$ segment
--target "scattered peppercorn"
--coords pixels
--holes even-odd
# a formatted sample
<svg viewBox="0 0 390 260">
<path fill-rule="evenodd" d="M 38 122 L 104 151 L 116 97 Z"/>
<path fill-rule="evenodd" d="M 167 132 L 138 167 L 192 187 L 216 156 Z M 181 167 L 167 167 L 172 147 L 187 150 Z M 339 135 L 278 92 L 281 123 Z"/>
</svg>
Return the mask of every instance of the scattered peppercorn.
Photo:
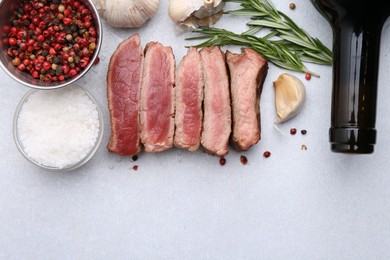
<svg viewBox="0 0 390 260">
<path fill-rule="evenodd" d="M 307 130 L 303 130 L 305 129 L 301 130 L 301 134 L 304 135 L 308 134 L 307 133 Z"/>
<path fill-rule="evenodd" d="M 97 65 L 100 61 L 100 58 L 98 57 L 97 56 L 93 64 L 93 65 Z"/>
<path fill-rule="evenodd" d="M 241 163 L 244 165 L 246 165 L 248 162 L 248 160 L 246 156 L 242 155 L 241 154 L 240 159 Z"/>
<path fill-rule="evenodd" d="M 221 157 L 219 161 L 221 166 L 224 166 L 226 163 L 226 159 L 222 157 Z"/>
<path fill-rule="evenodd" d="M 271 152 L 267 151 L 266 151 L 263 153 L 263 157 L 268 158 L 271 156 Z"/>
<path fill-rule="evenodd" d="M 295 128 L 291 128 L 290 130 L 290 134 L 293 135 L 295 135 L 297 133 L 297 129 Z"/>
<path fill-rule="evenodd" d="M 306 73 L 305 75 L 305 79 L 308 80 L 312 79 L 311 78 L 311 74 L 310 73 Z"/>
<path fill-rule="evenodd" d="M 290 2 L 289 7 L 291 10 L 295 10 L 296 6 L 295 3 L 291 3 Z"/>
<path fill-rule="evenodd" d="M 133 161 L 137 161 L 138 160 L 138 156 L 137 155 L 133 155 L 132 158 Z"/>
<path fill-rule="evenodd" d="M 307 150 L 307 146 L 304 144 L 301 145 L 301 150 Z"/>
<path fill-rule="evenodd" d="M 134 165 L 133 168 L 134 171 L 137 171 L 138 169 L 138 165 Z"/>
</svg>

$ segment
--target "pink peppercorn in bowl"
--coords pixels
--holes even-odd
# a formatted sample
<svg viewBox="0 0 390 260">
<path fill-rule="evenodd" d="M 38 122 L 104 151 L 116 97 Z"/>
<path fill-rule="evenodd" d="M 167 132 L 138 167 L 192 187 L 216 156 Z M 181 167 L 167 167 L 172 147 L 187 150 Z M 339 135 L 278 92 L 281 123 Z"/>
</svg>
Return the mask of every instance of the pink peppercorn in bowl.
<svg viewBox="0 0 390 260">
<path fill-rule="evenodd" d="M 71 84 L 86 74 L 93 65 L 98 56 L 102 40 L 102 25 L 96 8 L 91 0 L 0 0 L 0 65 L 13 79 L 26 86 L 37 89 L 54 89 L 63 87 Z"/>
</svg>

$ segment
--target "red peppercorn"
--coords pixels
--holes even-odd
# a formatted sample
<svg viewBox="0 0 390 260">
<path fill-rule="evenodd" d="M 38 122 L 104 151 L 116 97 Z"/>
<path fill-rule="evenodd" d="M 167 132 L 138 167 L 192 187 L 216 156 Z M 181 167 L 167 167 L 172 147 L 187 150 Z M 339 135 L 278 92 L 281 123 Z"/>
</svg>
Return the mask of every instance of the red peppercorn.
<svg viewBox="0 0 390 260">
<path fill-rule="evenodd" d="M 268 158 L 271 156 L 271 152 L 267 151 L 266 151 L 263 153 L 263 157 Z"/>
<path fill-rule="evenodd" d="M 82 16 L 85 16 L 91 13 L 90 12 L 87 8 L 84 8 L 84 10 L 83 8 L 81 12 Z"/>
<path fill-rule="evenodd" d="M 39 78 L 39 74 L 38 71 L 34 70 L 31 72 L 33 78 L 37 78 L 35 79 Z"/>
<path fill-rule="evenodd" d="M 54 55 L 56 54 L 56 50 L 54 48 L 50 48 L 49 50 L 49 54 Z"/>
<path fill-rule="evenodd" d="M 80 60 L 80 65 L 83 69 L 84 68 L 88 65 L 89 62 L 89 59 L 85 59 L 88 57 L 84 57 L 84 58 Z"/>
<path fill-rule="evenodd" d="M 77 70 L 75 69 L 70 69 L 68 73 L 69 76 L 72 77 L 76 76 L 77 74 Z"/>
<path fill-rule="evenodd" d="M 58 51 L 62 49 L 62 45 L 58 43 L 54 45 L 54 50 L 57 51 Z"/>
<path fill-rule="evenodd" d="M 19 70 L 24 71 L 26 68 L 26 66 L 22 63 L 17 66 Z"/>
<path fill-rule="evenodd" d="M 18 28 L 17 28 L 13 26 L 13 27 L 10 28 L 10 34 L 12 35 L 16 35 L 18 31 Z"/>
<path fill-rule="evenodd" d="M 41 46 L 42 45 L 38 42 L 35 42 L 32 47 L 33 47 L 33 49 L 37 51 L 40 50 Z"/>
<path fill-rule="evenodd" d="M 100 58 L 98 57 L 97 56 L 94 62 L 94 65 L 96 65 L 100 62 Z"/>
<path fill-rule="evenodd" d="M 51 64 L 49 62 L 45 61 L 45 63 L 44 61 L 42 65 L 43 69 L 48 70 L 51 68 Z"/>
<path fill-rule="evenodd" d="M 295 128 L 291 128 L 290 130 L 290 134 L 293 135 L 295 135 L 297 131 L 297 129 Z"/>
<path fill-rule="evenodd" d="M 90 54 L 90 52 L 88 48 L 86 47 L 85 46 L 82 50 L 82 55 L 85 56 L 89 56 Z"/>
<path fill-rule="evenodd" d="M 32 46 L 27 46 L 27 53 L 31 53 L 30 54 L 34 51 L 34 47 Z"/>
<path fill-rule="evenodd" d="M 42 63 L 36 63 L 35 65 L 34 63 L 34 68 L 37 70 L 41 70 L 42 66 Z"/>
<path fill-rule="evenodd" d="M 22 42 L 19 46 L 22 51 L 26 51 L 28 46 L 26 44 Z"/>
<path fill-rule="evenodd" d="M 37 61 L 40 63 L 43 63 L 45 60 L 44 56 L 40 55 L 37 57 Z"/>
<path fill-rule="evenodd" d="M 88 31 L 91 37 L 96 37 L 97 33 L 96 35 L 96 31 L 95 28 L 91 27 L 87 29 L 89 30 Z"/>
<path fill-rule="evenodd" d="M 45 41 L 45 38 L 43 34 L 39 34 L 36 38 L 38 42 L 42 42 Z"/>
<path fill-rule="evenodd" d="M 311 78 L 311 74 L 310 73 L 306 73 L 305 78 L 306 80 L 310 80 Z"/>
<path fill-rule="evenodd" d="M 220 158 L 219 162 L 221 166 L 224 166 L 226 163 L 226 159 L 222 157 L 223 158 Z"/>
<path fill-rule="evenodd" d="M 62 69 L 65 74 L 68 74 L 70 70 L 70 67 L 66 64 L 62 66 Z"/>
<path fill-rule="evenodd" d="M 29 46 L 32 46 L 35 42 L 35 40 L 34 39 L 30 39 L 25 43 Z"/>
<path fill-rule="evenodd" d="M 88 46 L 88 44 L 89 44 L 87 40 L 83 38 L 80 38 L 78 42 L 78 44 L 80 44 L 82 46 Z"/>
<path fill-rule="evenodd" d="M 9 45 L 12 46 L 16 45 L 17 43 L 16 39 L 14 38 L 9 38 L 8 41 Z"/>
<path fill-rule="evenodd" d="M 138 165 L 134 165 L 133 168 L 134 171 L 137 171 L 138 169 Z"/>
<path fill-rule="evenodd" d="M 64 10 L 63 13 L 66 18 L 70 16 L 71 12 L 71 10 L 67 8 L 67 9 Z"/>
<path fill-rule="evenodd" d="M 23 62 L 24 65 L 27 66 L 31 64 L 31 60 L 27 59 L 24 59 Z"/>
<path fill-rule="evenodd" d="M 72 20 L 71 18 L 65 17 L 64 17 L 62 21 L 63 21 L 64 25 L 68 25 L 71 24 Z"/>
<path fill-rule="evenodd" d="M 18 35 L 16 35 L 18 39 L 24 39 L 27 35 L 27 34 L 26 30 L 21 30 L 16 34 Z"/>
<path fill-rule="evenodd" d="M 248 162 L 248 160 L 246 156 L 242 155 L 241 154 L 240 159 L 241 163 L 244 165 L 246 165 Z"/>
</svg>

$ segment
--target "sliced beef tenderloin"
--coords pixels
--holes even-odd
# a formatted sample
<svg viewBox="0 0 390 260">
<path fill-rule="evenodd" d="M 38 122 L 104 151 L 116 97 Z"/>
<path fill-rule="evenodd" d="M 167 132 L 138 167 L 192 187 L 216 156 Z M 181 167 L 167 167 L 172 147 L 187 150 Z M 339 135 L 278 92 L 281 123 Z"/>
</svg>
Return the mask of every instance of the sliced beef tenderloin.
<svg viewBox="0 0 390 260">
<path fill-rule="evenodd" d="M 110 59 L 107 75 L 107 90 L 108 106 L 110 115 L 111 133 L 107 149 L 111 152 L 125 156 L 130 156 L 139 153 L 141 149 L 140 141 L 139 118 L 139 106 L 140 92 L 143 64 L 144 57 L 139 35 L 135 34 L 119 44 Z"/>
<path fill-rule="evenodd" d="M 203 72 L 201 60 L 199 52 L 196 48 L 191 47 L 180 62 L 176 71 L 175 90 L 176 95 L 175 98 L 175 133 L 174 142 L 175 146 L 193 151 L 197 150 L 200 144 L 200 136 L 202 128 L 202 120 L 203 114 L 202 110 L 203 92 L 204 83 L 203 82 Z"/>
<path fill-rule="evenodd" d="M 248 149 L 259 141 L 261 137 L 260 110 L 260 98 L 263 86 L 268 70 L 268 63 L 263 57 L 253 50 L 249 48 L 244 48 L 241 54 L 234 54 L 228 51 L 226 54 L 226 58 L 229 69 L 231 83 L 232 113 L 233 127 L 231 139 L 231 142 L 234 148 L 239 151 L 244 151 Z"/>
<path fill-rule="evenodd" d="M 145 57 L 142 82 L 141 93 L 140 120 L 141 124 L 141 141 L 143 144 L 146 152 L 161 152 L 173 146 L 174 126 L 174 86 L 175 64 L 175 59 L 171 47 L 166 47 L 157 42 L 149 42 L 145 49 Z"/>
<path fill-rule="evenodd" d="M 200 51 L 203 68 L 204 82 L 204 109 L 203 128 L 201 138 L 201 144 L 205 150 L 214 155 L 223 156 L 228 153 L 228 143 L 231 130 L 231 112 L 230 101 L 229 82 L 224 54 L 219 47 L 212 46 L 214 47 L 205 47 Z"/>
</svg>

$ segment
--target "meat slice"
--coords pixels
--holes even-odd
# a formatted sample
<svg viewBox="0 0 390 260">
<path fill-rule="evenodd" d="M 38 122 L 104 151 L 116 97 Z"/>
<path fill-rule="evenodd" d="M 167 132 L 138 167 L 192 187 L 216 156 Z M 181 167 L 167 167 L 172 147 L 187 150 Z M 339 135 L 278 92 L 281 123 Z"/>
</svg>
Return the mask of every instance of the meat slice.
<svg viewBox="0 0 390 260">
<path fill-rule="evenodd" d="M 110 115 L 111 129 L 111 134 L 107 149 L 111 152 L 121 155 L 126 156 L 134 155 L 140 152 L 141 148 L 140 141 L 139 116 L 139 104 L 141 81 L 144 57 L 139 35 L 135 34 L 120 43 L 110 59 L 107 75 L 107 90 L 108 106 Z"/>
<path fill-rule="evenodd" d="M 171 47 L 166 47 L 157 42 L 149 42 L 145 49 L 145 57 L 141 93 L 141 106 L 140 111 L 141 133 L 141 142 L 143 143 L 146 152 L 161 152 L 173 146 L 174 124 L 174 86 L 175 64 L 175 59 Z"/>
<path fill-rule="evenodd" d="M 213 46 L 203 48 L 200 53 L 204 72 L 204 110 L 203 129 L 201 137 L 201 143 L 205 150 L 215 155 L 222 156 L 226 155 L 228 152 L 228 146 L 229 136 L 231 132 L 231 111 L 230 102 L 229 83 L 224 54 L 219 47 Z"/>
<path fill-rule="evenodd" d="M 175 84 L 176 84 L 175 89 L 176 96 L 175 97 L 175 133 L 174 142 L 175 146 L 193 151 L 197 150 L 200 144 L 200 136 L 202 128 L 202 120 L 203 114 L 202 110 L 203 92 L 204 83 L 203 82 L 203 72 L 200 54 L 196 48 L 191 47 L 181 61 L 176 71 Z"/>
<path fill-rule="evenodd" d="M 234 54 L 228 51 L 227 50 L 226 57 L 229 69 L 231 84 L 232 111 L 233 129 L 231 140 L 233 146 L 236 150 L 243 151 L 247 150 L 259 141 L 261 137 L 260 106 L 260 98 L 263 86 L 268 70 L 268 63 L 263 57 L 253 50 L 249 48 L 244 48 L 241 54 Z"/>
</svg>

